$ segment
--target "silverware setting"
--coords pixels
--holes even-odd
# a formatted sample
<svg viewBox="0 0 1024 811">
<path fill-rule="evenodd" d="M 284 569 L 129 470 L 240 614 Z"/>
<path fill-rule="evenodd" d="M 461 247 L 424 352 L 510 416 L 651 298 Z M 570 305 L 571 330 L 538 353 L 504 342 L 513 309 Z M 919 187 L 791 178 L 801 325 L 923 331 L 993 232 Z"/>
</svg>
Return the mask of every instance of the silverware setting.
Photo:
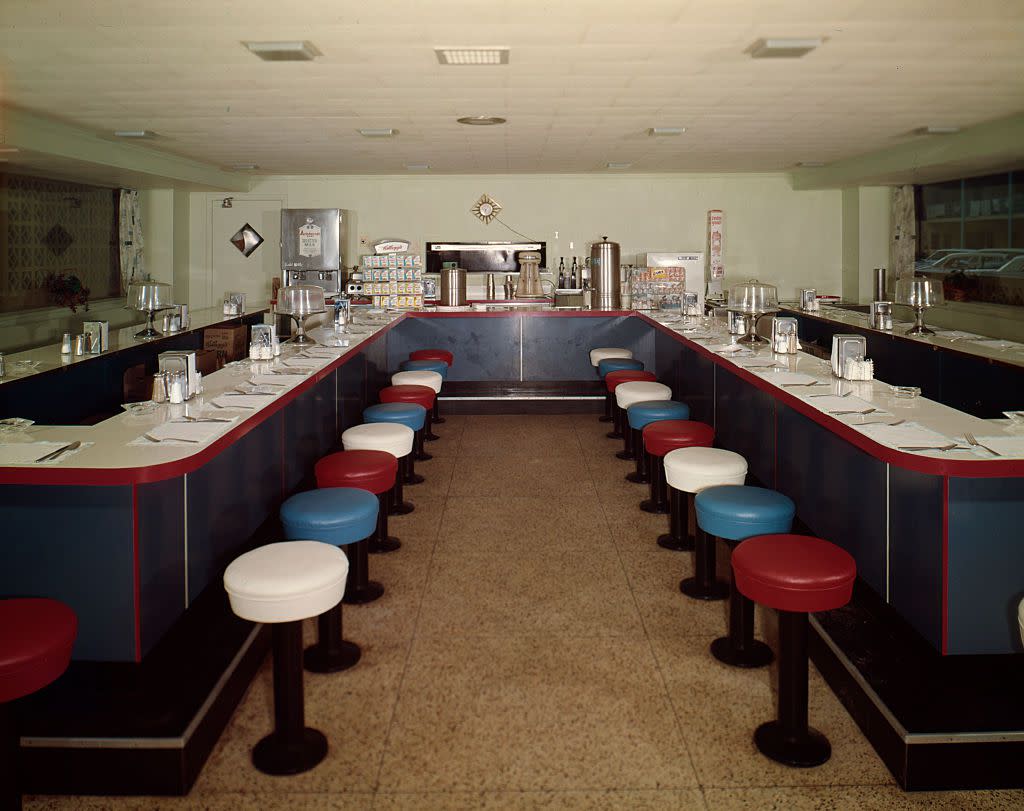
<svg viewBox="0 0 1024 811">
<path fill-rule="evenodd" d="M 57 458 L 66 452 L 78 449 L 81 445 L 81 441 L 74 441 L 42 456 L 34 461 L 37 462 L 50 461 Z"/>
<path fill-rule="evenodd" d="M 824 397 L 833 396 L 843 398 L 851 396 L 853 390 L 836 395 L 829 393 L 816 394 L 808 395 L 809 398 L 820 397 Z"/>
<path fill-rule="evenodd" d="M 828 385 L 830 384 L 818 381 L 807 383 L 795 383 L 781 384 L 782 387 L 812 387 L 817 386 Z M 822 395 L 811 395 L 814 396 L 824 396 Z"/>
<path fill-rule="evenodd" d="M 982 448 L 997 457 L 1003 455 L 987 446 L 979 442 L 971 432 L 965 432 L 964 437 L 969 445 Z"/>
<path fill-rule="evenodd" d="M 832 411 L 827 413 L 833 415 L 866 415 L 878 411 L 878 409 L 872 407 L 864 410 L 850 410 Z"/>
<path fill-rule="evenodd" d="M 887 422 L 883 420 L 873 421 L 860 423 L 860 425 L 876 425 L 897 426 L 903 424 L 905 421 L 905 419 L 900 419 L 893 422 Z"/>
<path fill-rule="evenodd" d="M 970 450 L 970 446 L 962 446 L 955 442 L 949 444 L 938 446 L 898 446 L 897 449 L 903 451 L 918 451 L 933 450 L 938 451 L 961 450 Z"/>
<path fill-rule="evenodd" d="M 163 439 L 155 437 L 148 433 L 141 434 L 142 436 L 149 441 L 155 443 L 161 443 L 169 440 L 176 441 L 198 444 L 200 440 L 181 438 L 183 437 L 170 437 Z"/>
<path fill-rule="evenodd" d="M 172 422 L 179 423 L 229 423 L 234 421 L 228 418 L 220 418 L 208 417 L 200 418 L 186 415 L 178 419 L 172 420 Z"/>
</svg>

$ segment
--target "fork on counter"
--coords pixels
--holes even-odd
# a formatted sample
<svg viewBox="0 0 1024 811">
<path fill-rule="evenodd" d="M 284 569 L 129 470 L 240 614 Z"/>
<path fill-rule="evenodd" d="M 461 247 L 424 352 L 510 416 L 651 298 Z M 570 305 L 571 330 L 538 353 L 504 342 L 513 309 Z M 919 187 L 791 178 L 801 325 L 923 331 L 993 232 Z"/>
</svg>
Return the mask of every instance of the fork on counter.
<svg viewBox="0 0 1024 811">
<path fill-rule="evenodd" d="M 864 410 L 850 410 L 832 411 L 827 413 L 833 415 L 866 415 L 878 411 L 878 409 L 872 407 Z"/>
<path fill-rule="evenodd" d="M 896 450 L 907 451 L 918 451 L 933 450 L 938 451 L 961 450 L 969 450 L 970 446 L 962 446 L 955 442 L 939 446 L 898 446 Z"/>
<path fill-rule="evenodd" d="M 828 383 L 820 381 L 815 381 L 808 383 L 795 383 L 781 384 L 781 386 L 786 388 L 791 387 L 811 387 L 816 386 L 829 385 Z"/>
<path fill-rule="evenodd" d="M 148 433 L 145 433 L 141 435 L 149 441 L 155 443 L 161 443 L 168 440 L 155 437 Z M 182 437 L 167 438 L 177 441 L 199 444 L 200 440 L 182 438 Z"/>
<path fill-rule="evenodd" d="M 975 447 L 979 447 L 989 452 L 994 456 L 1001 456 L 1002 454 L 979 442 L 971 432 L 964 432 L 964 437 L 968 444 Z"/>
</svg>

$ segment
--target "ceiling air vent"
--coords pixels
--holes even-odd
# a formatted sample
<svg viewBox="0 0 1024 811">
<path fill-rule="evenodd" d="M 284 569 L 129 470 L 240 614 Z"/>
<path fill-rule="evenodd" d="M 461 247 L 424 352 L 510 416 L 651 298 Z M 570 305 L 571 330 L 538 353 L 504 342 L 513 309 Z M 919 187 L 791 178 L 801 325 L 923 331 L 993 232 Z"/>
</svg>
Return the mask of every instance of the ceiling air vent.
<svg viewBox="0 0 1024 811">
<path fill-rule="evenodd" d="M 314 44 L 308 41 L 270 41 L 256 42 L 248 41 L 243 43 L 248 50 L 261 59 L 267 61 L 310 61 L 321 54 Z"/>
<path fill-rule="evenodd" d="M 435 53 L 439 63 L 443 65 L 496 65 L 509 64 L 509 49 L 505 47 L 435 47 Z"/>
</svg>

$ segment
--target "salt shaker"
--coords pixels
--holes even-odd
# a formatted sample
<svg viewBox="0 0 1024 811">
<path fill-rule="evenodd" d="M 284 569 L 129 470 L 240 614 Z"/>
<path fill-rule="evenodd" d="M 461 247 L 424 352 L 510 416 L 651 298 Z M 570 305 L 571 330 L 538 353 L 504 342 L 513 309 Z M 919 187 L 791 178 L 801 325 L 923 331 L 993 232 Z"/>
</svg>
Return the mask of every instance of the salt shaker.
<svg viewBox="0 0 1024 811">
<path fill-rule="evenodd" d="M 183 373 L 176 372 L 171 374 L 171 379 L 169 397 L 169 401 L 173 404 L 178 404 L 184 402 L 184 384 Z"/>
<path fill-rule="evenodd" d="M 72 352 L 72 347 L 71 332 L 64 332 L 62 339 L 60 351 L 62 355 L 70 355 Z"/>
</svg>

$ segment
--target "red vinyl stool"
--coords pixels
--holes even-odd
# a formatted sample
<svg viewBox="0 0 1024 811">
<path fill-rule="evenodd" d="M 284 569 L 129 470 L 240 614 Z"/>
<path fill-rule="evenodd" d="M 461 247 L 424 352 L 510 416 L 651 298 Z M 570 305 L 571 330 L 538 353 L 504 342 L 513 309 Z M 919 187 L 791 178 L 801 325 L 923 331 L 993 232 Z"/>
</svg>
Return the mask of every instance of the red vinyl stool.
<svg viewBox="0 0 1024 811">
<path fill-rule="evenodd" d="M 433 408 L 436 402 L 436 393 L 432 387 L 419 385 L 392 385 L 381 389 L 379 395 L 381 403 L 410 403 L 420 405 L 426 410 L 426 422 L 421 435 L 417 438 L 416 457 L 417 461 L 425 461 L 434 458 L 424 450 L 424 440 L 436 440 L 440 438 L 432 433 L 432 416 Z"/>
<path fill-rule="evenodd" d="M 688 522 L 693 495 L 675 490 L 669 495 L 664 473 L 663 457 L 674 449 L 689 447 L 712 447 L 715 435 L 714 428 L 708 424 L 689 420 L 665 420 L 652 423 L 644 427 L 642 434 L 644 451 L 649 456 L 650 486 L 650 498 L 640 503 L 640 508 L 647 512 L 659 514 L 670 513 L 670 533 L 658 537 L 657 541 L 660 546 L 676 551 L 686 551 L 693 548 L 693 540 L 689 533 Z"/>
<path fill-rule="evenodd" d="M 732 554 L 732 564 L 737 590 L 750 600 L 777 610 L 779 615 L 779 679 L 777 720 L 760 725 L 754 733 L 755 746 L 767 757 L 789 766 L 808 767 L 820 765 L 830 758 L 831 748 L 826 736 L 808 726 L 808 614 L 840 608 L 849 602 L 856 576 L 856 563 L 850 554 L 834 544 L 812 537 L 787 534 L 757 536 L 744 540 Z"/>
<path fill-rule="evenodd" d="M 17 778 L 20 740 L 15 723 L 12 702 L 44 688 L 62 675 L 69 665 L 72 648 L 77 632 L 77 617 L 69 607 L 55 600 L 36 598 L 0 599 L 0 749 L 0 809 L 21 809 L 21 796 Z"/>
<path fill-rule="evenodd" d="M 645 381 L 656 382 L 656 376 L 652 372 L 641 370 L 620 370 L 607 373 L 604 379 L 608 395 L 611 399 L 611 407 L 613 430 L 605 435 L 611 439 L 622 439 L 625 425 L 625 416 L 622 409 L 618 408 L 614 396 L 615 389 L 621 383 L 637 381 Z"/>
<path fill-rule="evenodd" d="M 411 360 L 439 360 L 445 362 L 449 368 L 453 365 L 454 360 L 454 356 L 452 352 L 441 349 L 422 349 L 411 352 L 409 358 Z M 439 411 L 438 402 L 435 397 L 433 408 L 432 419 L 433 424 L 442 424 L 446 421 L 440 416 Z"/>
<path fill-rule="evenodd" d="M 318 488 L 335 487 L 359 488 L 377 495 L 379 503 L 377 526 L 368 543 L 368 552 L 373 553 L 385 553 L 397 550 L 401 545 L 400 539 L 388 535 L 388 498 L 395 483 L 398 470 L 398 460 L 388 452 L 371 450 L 349 450 L 330 454 L 320 459 L 315 466 L 315 474 Z"/>
</svg>

